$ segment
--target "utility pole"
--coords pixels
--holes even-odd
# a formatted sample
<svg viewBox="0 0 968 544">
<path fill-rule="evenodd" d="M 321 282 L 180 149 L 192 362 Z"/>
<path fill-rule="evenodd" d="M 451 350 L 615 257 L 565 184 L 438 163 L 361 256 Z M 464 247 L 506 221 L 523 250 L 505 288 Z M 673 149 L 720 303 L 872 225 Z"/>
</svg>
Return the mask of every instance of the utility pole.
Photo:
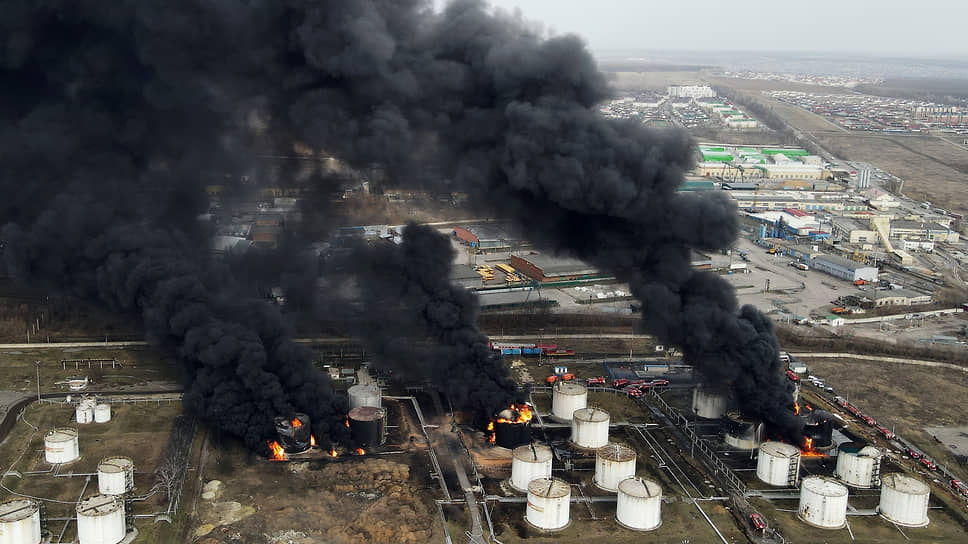
<svg viewBox="0 0 968 544">
<path fill-rule="evenodd" d="M 37 394 L 37 400 L 40 401 L 41 399 L 39 369 L 41 361 L 37 360 L 35 361 L 36 371 Z"/>
</svg>

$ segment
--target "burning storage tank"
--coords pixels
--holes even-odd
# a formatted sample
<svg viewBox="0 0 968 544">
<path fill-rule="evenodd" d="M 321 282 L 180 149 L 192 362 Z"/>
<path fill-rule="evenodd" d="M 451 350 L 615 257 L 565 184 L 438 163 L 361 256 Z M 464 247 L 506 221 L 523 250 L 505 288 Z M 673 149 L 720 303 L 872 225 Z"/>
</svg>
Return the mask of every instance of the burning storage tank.
<svg viewBox="0 0 968 544">
<path fill-rule="evenodd" d="M 88 424 L 94 422 L 95 400 L 85 397 L 78 404 L 75 410 L 75 419 L 78 424 Z"/>
<path fill-rule="evenodd" d="M 624 480 L 635 476 L 636 462 L 636 452 L 630 448 L 619 444 L 610 444 L 596 450 L 596 468 L 593 482 L 601 489 L 611 492 L 616 492 L 620 483 Z"/>
<path fill-rule="evenodd" d="M 757 477 L 765 483 L 775 486 L 796 486 L 799 474 L 801 454 L 799 448 L 787 443 L 770 441 L 760 444 L 756 473 Z"/>
<path fill-rule="evenodd" d="M 717 419 L 723 417 L 727 410 L 728 406 L 728 393 L 720 389 L 704 387 L 700 385 L 693 390 L 692 409 L 695 414 L 699 417 L 707 419 Z"/>
<path fill-rule="evenodd" d="M 31 499 L 15 499 L 0 503 L 0 544 L 40 544 L 42 540 L 42 534 L 39 502 Z"/>
<path fill-rule="evenodd" d="M 654 481 L 637 477 L 632 477 L 619 482 L 616 513 L 616 521 L 622 526 L 632 530 L 647 531 L 658 528 L 661 524 L 661 514 L 662 492 L 660 485 Z"/>
<path fill-rule="evenodd" d="M 122 540 L 126 533 L 124 504 L 121 498 L 117 496 L 95 495 L 80 502 L 76 507 L 77 519 L 77 531 L 79 544 L 116 544 Z"/>
<path fill-rule="evenodd" d="M 98 484 L 99 492 L 104 495 L 123 495 L 134 489 L 134 462 L 130 458 L 121 456 L 114 456 L 103 459 L 98 466 Z"/>
<path fill-rule="evenodd" d="M 104 403 L 99 403 L 94 408 L 94 423 L 105 423 L 110 421 L 111 417 L 111 408 L 110 404 Z"/>
<path fill-rule="evenodd" d="M 570 524 L 570 486 L 560 479 L 548 477 L 534 480 L 528 484 L 527 493 L 527 503 L 525 519 L 528 523 L 539 529 L 547 531 L 554 531 L 563 529 Z"/>
<path fill-rule="evenodd" d="M 302 453 L 310 449 L 311 445 L 311 429 L 309 416 L 298 412 L 291 420 L 284 417 L 276 417 L 274 421 L 279 440 L 279 444 L 287 454 L 293 454 Z"/>
<path fill-rule="evenodd" d="M 45 435 L 44 443 L 45 449 L 45 460 L 49 463 L 54 464 L 67 463 L 77 460 L 79 457 L 78 433 L 76 429 L 70 428 L 54 428 Z"/>
<path fill-rule="evenodd" d="M 838 529 L 846 526 L 846 514 L 848 499 L 848 490 L 844 485 L 832 479 L 820 476 L 810 476 L 802 479 L 798 516 L 801 520 L 810 525 L 821 528 L 830 529 Z"/>
<path fill-rule="evenodd" d="M 370 406 L 362 406 L 351 409 L 348 415 L 348 422 L 353 441 L 361 448 L 371 447 L 383 444 L 385 439 L 385 421 L 386 411 L 382 408 Z"/>
<path fill-rule="evenodd" d="M 519 446 L 513 450 L 512 472 L 509 484 L 515 490 L 525 494 L 531 481 L 541 478 L 550 478 L 552 474 L 553 453 L 550 447 L 543 445 L 536 445 L 531 444 Z"/>
<path fill-rule="evenodd" d="M 508 408 L 495 415 L 495 419 L 489 423 L 488 430 L 491 434 L 489 440 L 498 446 L 512 450 L 518 446 L 530 443 L 530 422 L 533 416 L 530 405 L 526 404 L 513 404 Z"/>
<path fill-rule="evenodd" d="M 357 385 L 351 386 L 348 390 L 349 403 L 350 409 L 366 406 L 380 408 L 382 407 L 382 394 L 380 388 L 375 385 L 368 384 L 364 385 Z"/>
<path fill-rule="evenodd" d="M 756 449 L 762 440 L 763 432 L 763 425 L 760 421 L 746 417 L 738 412 L 732 411 L 727 413 L 725 417 L 720 420 L 721 422 L 724 443 L 733 448 L 743 450 L 751 450 Z"/>
<path fill-rule="evenodd" d="M 805 413 L 802 418 L 804 422 L 803 436 L 811 439 L 810 444 L 812 448 L 817 449 L 829 448 L 833 445 L 832 436 L 833 425 L 832 427 L 833 417 L 831 413 L 823 410 L 813 410 Z"/>
<path fill-rule="evenodd" d="M 850 486 L 862 488 L 870 488 L 877 487 L 880 482 L 879 473 L 881 461 L 883 454 L 879 448 L 855 442 L 843 444 L 838 448 L 838 456 L 834 476 Z"/>
<path fill-rule="evenodd" d="M 608 412 L 593 407 L 579 409 L 574 412 L 571 427 L 571 441 L 578 447 L 588 449 L 597 449 L 608 444 L 608 439 L 610 416 Z"/>
<path fill-rule="evenodd" d="M 587 407 L 587 389 L 584 385 L 574 382 L 558 381 L 553 388 L 552 411 L 551 416 L 560 421 L 571 421 L 575 411 Z"/>
<path fill-rule="evenodd" d="M 895 473 L 884 476 L 881 483 L 880 503 L 878 509 L 879 513 L 886 519 L 896 524 L 911 527 L 922 527 L 928 525 L 929 521 L 927 514 L 930 493 L 929 486 L 921 481 L 900 473 Z"/>
</svg>

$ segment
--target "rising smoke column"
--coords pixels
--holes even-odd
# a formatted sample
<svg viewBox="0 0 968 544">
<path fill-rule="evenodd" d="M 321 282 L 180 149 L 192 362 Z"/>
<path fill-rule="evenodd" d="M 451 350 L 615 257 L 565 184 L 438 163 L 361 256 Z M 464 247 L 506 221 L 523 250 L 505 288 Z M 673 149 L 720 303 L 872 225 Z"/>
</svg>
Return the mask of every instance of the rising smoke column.
<svg viewBox="0 0 968 544">
<path fill-rule="evenodd" d="M 489 416 L 518 401 L 516 387 L 503 364 L 502 358 L 489 348 L 487 338 L 476 327 L 477 306 L 474 293 L 443 280 L 454 259 L 454 252 L 447 237 L 427 226 L 407 224 L 401 245 L 383 244 L 359 249 L 354 256 L 354 267 L 359 289 L 359 303 L 366 314 L 380 314 L 380 320 L 366 320 L 354 331 L 371 351 L 378 365 L 402 373 L 410 383 L 423 380 L 442 388 L 456 408 L 480 411 Z"/>
<path fill-rule="evenodd" d="M 108 281 L 107 263 L 132 261 L 123 274 L 158 268 L 186 256 L 193 277 L 205 237 L 192 223 L 203 172 L 223 173 L 243 166 L 252 126 L 295 136 L 358 167 L 383 163 L 394 185 L 406 186 L 426 169 L 441 173 L 433 189 L 469 191 L 484 210 L 514 220 L 532 241 L 559 253 L 577 256 L 627 281 L 643 303 L 645 329 L 667 342 L 682 345 L 687 360 L 705 374 L 731 382 L 745 408 L 796 435 L 796 424 L 784 418 L 792 399 L 780 376 L 771 324 L 753 308 L 739 308 L 726 282 L 689 267 L 690 248 L 709 250 L 728 246 L 737 234 L 735 210 L 722 195 L 681 195 L 675 191 L 692 160 L 691 142 L 684 134 L 650 132 L 635 124 L 604 120 L 594 109 L 608 95 L 607 84 L 580 40 L 572 35 L 547 39 L 514 16 L 491 12 L 477 0 L 457 0 L 436 14 L 429 2 L 414 0 L 333 0 L 325 2 L 221 2 L 48 3 L 11 5 L 0 22 L 0 69 L 7 85 L 0 89 L 0 155 L 6 168 L 0 175 L 0 188 L 12 195 L 2 211 L 9 262 L 26 277 L 44 277 L 91 297 L 132 302 L 150 324 L 178 325 L 160 336 L 191 349 L 183 354 L 199 372 L 199 411 L 238 430 L 256 410 L 279 409 L 311 395 L 289 393 L 290 373 L 276 374 L 275 324 L 269 337 L 250 329 L 273 321 L 260 318 L 234 319 L 191 287 L 188 306 L 208 308 L 213 318 L 173 320 L 150 304 L 165 273 L 119 299 L 111 290 L 130 285 Z M 81 202 L 106 207 L 102 220 L 91 223 L 71 208 Z M 62 219 L 71 232 L 69 247 L 39 225 Z M 238 338 L 229 357 L 211 346 L 223 330 Z M 215 301 L 223 299 L 221 283 L 199 280 Z M 161 307 L 181 310 L 181 295 L 171 295 Z M 227 407 L 237 401 L 252 408 L 236 413 Z M 190 336 L 184 322 L 204 329 Z M 234 387 L 214 383 L 228 374 Z M 254 386 L 267 379 L 266 393 Z"/>
<path fill-rule="evenodd" d="M 704 376 L 731 384 L 744 410 L 767 420 L 792 438 L 798 438 L 799 423 L 787 414 L 793 399 L 780 371 L 772 324 L 753 307 L 739 308 L 730 285 L 713 274 L 691 270 L 690 250 L 713 250 L 731 245 L 738 231 L 735 207 L 722 194 L 690 195 L 677 193 L 684 171 L 694 163 L 692 141 L 682 132 L 652 132 L 635 123 L 602 119 L 594 107 L 609 95 L 606 83 L 582 43 L 572 35 L 545 39 L 512 16 L 491 13 L 478 1 L 456 1 L 439 14 L 414 22 L 415 10 L 400 10 L 379 1 L 354 9 L 343 4 L 309 12 L 296 34 L 319 85 L 295 100 L 289 117 L 308 139 L 336 146 L 344 156 L 367 160 L 379 156 L 400 163 L 415 157 L 438 168 L 452 187 L 469 191 L 484 211 L 514 220 L 527 238 L 558 253 L 577 256 L 626 281 L 643 304 L 643 328 L 664 341 L 682 346 L 685 356 Z M 345 127 L 351 137 L 334 142 L 336 126 Z M 364 41 L 346 36 L 364 29 L 369 33 Z"/>
<path fill-rule="evenodd" d="M 173 349 L 190 374 L 185 397 L 185 407 L 210 423 L 242 438 L 249 448 L 266 451 L 264 439 L 274 435 L 273 416 L 306 412 L 322 441 L 341 437 L 345 402 L 332 394 L 328 380 L 313 368 L 310 352 L 290 341 L 280 316 L 260 301 L 246 300 L 231 275 L 208 268 L 208 234 L 195 217 L 205 209 L 202 185 L 245 167 L 246 148 L 241 144 L 252 112 L 258 112 L 265 100 L 259 88 L 272 77 L 260 70 L 258 41 L 265 35 L 242 32 L 247 28 L 257 31 L 265 15 L 278 22 L 281 11 L 258 6 L 233 13 L 227 3 L 194 4 L 142 3 L 53 2 L 44 4 L 6 3 L 0 27 L 0 155 L 0 177 L 3 259 L 9 275 L 104 304 L 118 311 L 142 315 L 149 339 Z"/>
</svg>

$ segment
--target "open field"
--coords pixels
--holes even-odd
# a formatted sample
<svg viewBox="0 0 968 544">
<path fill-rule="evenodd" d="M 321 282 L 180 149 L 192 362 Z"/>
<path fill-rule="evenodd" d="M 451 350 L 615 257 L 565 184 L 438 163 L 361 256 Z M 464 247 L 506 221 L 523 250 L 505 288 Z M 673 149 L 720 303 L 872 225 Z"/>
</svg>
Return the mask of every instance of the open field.
<svg viewBox="0 0 968 544">
<path fill-rule="evenodd" d="M 75 502 L 79 499 L 97 494 L 97 477 L 87 478 L 86 474 L 96 473 L 98 463 L 105 457 L 116 455 L 131 457 L 135 464 L 135 495 L 146 495 L 144 500 L 132 503 L 135 514 L 150 514 L 167 510 L 167 499 L 163 492 L 149 494 L 156 481 L 153 471 L 166 444 L 173 420 L 182 410 L 180 402 L 164 402 L 135 404 L 112 404 L 112 421 L 100 424 L 79 425 L 72 423 L 74 409 L 71 405 L 48 403 L 29 405 L 8 436 L 0 445 L 0 460 L 4 471 L 10 470 L 22 473 L 23 477 L 7 476 L 3 478 L 2 500 L 13 498 L 13 492 L 64 502 L 45 502 L 48 517 L 67 517 L 73 515 Z M 56 473 L 46 472 L 52 467 L 44 461 L 44 434 L 52 428 L 69 426 L 78 430 L 78 440 L 81 457 L 78 461 L 64 465 Z M 175 537 L 167 523 L 155 523 L 151 517 L 137 520 L 136 526 L 141 534 L 138 541 L 161 542 Z M 58 535 L 65 526 L 65 521 L 50 521 L 47 528 Z M 64 535 L 68 542 L 76 535 L 76 526 L 73 522 L 68 524 Z M 32 471 L 45 471 L 40 474 L 23 474 Z"/>
<path fill-rule="evenodd" d="M 151 348 L 65 348 L 53 347 L 20 351 L 14 350 L 0 351 L 0 364 L 5 369 L 0 375 L 0 389 L 35 394 L 37 390 L 36 378 L 37 372 L 36 361 L 40 361 L 41 393 L 63 393 L 68 391 L 65 381 L 73 376 L 87 376 L 92 390 L 113 389 L 128 391 L 162 385 L 173 387 L 181 378 L 181 368 L 172 356 Z M 119 365 L 112 369 L 110 361 L 102 363 L 84 361 L 97 359 L 116 359 Z M 66 360 L 82 360 L 77 363 L 62 363 Z"/>
</svg>

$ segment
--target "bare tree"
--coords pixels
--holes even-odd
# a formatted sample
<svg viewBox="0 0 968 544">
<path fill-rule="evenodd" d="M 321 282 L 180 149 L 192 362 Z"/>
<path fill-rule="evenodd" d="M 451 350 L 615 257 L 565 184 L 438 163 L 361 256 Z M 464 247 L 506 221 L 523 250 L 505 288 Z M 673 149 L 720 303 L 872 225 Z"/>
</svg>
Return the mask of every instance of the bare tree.
<svg viewBox="0 0 968 544">
<path fill-rule="evenodd" d="M 171 501 L 179 492 L 189 462 L 191 446 L 195 432 L 196 419 L 184 415 L 176 416 L 166 445 L 154 471 L 159 482 L 165 489 L 167 498 Z"/>
</svg>

